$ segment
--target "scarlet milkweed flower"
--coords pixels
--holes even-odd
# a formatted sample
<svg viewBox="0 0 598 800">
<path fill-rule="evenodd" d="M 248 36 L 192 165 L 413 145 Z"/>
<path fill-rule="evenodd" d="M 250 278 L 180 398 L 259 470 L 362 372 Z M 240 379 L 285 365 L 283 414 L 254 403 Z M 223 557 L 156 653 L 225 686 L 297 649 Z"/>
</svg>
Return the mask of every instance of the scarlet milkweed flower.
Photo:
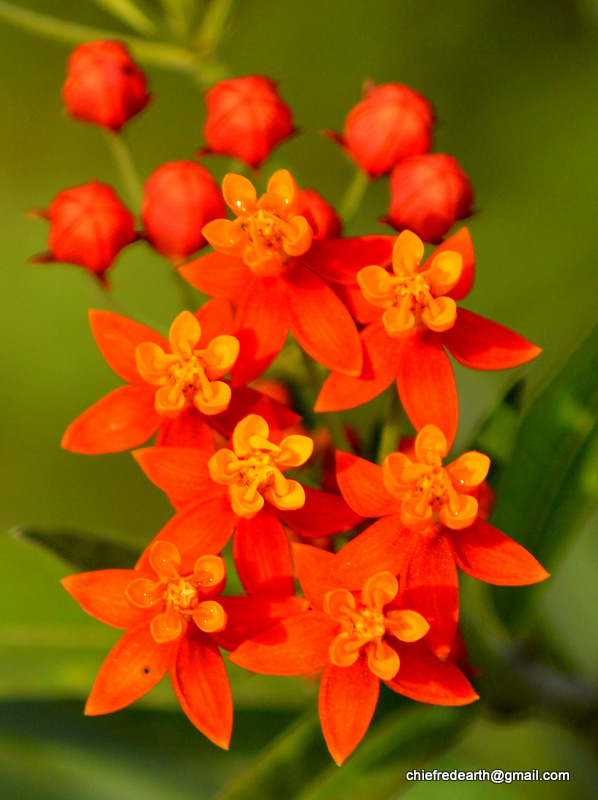
<svg viewBox="0 0 598 800">
<path fill-rule="evenodd" d="M 95 181 L 86 184 L 63 190 L 55 196 L 47 210 L 32 210 L 31 214 L 47 220 L 50 224 L 48 243 L 49 250 L 32 258 L 33 263 L 65 262 L 81 266 L 98 277 L 102 284 L 107 285 L 106 272 L 122 249 L 137 239 L 134 216 L 122 202 L 111 186 Z"/>
<path fill-rule="evenodd" d="M 370 83 L 366 87 L 365 98 L 352 109 L 346 119 L 343 136 L 332 132 L 325 132 L 329 137 L 345 148 L 361 169 L 373 179 L 386 174 L 404 158 L 426 152 L 431 148 L 434 113 L 430 102 L 420 94 L 403 84 L 393 83 L 376 86 Z"/>
<path fill-rule="evenodd" d="M 289 545 L 283 523 L 305 536 L 322 537 L 351 528 L 361 520 L 340 497 L 303 486 L 295 480 L 287 479 L 283 473 L 290 468 L 302 465 L 312 453 L 313 443 L 308 436 L 293 434 L 282 438 L 277 430 L 271 431 L 263 417 L 252 413 L 235 426 L 230 447 L 216 450 L 212 441 L 206 439 L 201 448 L 154 447 L 137 451 L 133 454 L 148 477 L 167 493 L 178 512 L 167 526 L 167 538 L 179 546 L 192 546 L 193 541 L 209 539 L 213 551 L 221 551 L 234 532 L 233 555 L 238 574 L 249 593 L 268 593 L 282 596 L 294 594 L 293 568 Z"/>
<path fill-rule="evenodd" d="M 320 684 L 319 710 L 323 733 L 332 757 L 340 765 L 356 747 L 368 729 L 377 701 L 381 679 L 394 691 L 419 701 L 443 705 L 460 705 L 472 702 L 478 697 L 466 678 L 453 663 L 437 659 L 423 640 L 430 626 L 424 617 L 412 609 L 399 590 L 399 583 L 392 573 L 382 570 L 371 572 L 358 591 L 354 591 L 353 582 L 362 580 L 364 572 L 354 547 L 356 574 L 352 575 L 350 565 L 344 576 L 354 579 L 347 585 L 334 574 L 339 557 L 308 545 L 294 545 L 295 562 L 302 589 L 311 606 L 309 610 L 284 618 L 257 636 L 247 639 L 229 655 L 230 661 L 254 672 L 277 675 L 300 675 L 324 668 Z"/>
<path fill-rule="evenodd" d="M 448 239 L 420 266 L 424 251 L 423 242 L 413 232 L 405 231 L 397 237 L 393 250 L 393 274 L 378 266 L 368 266 L 358 273 L 357 279 L 365 300 L 378 310 L 378 319 L 365 327 L 361 333 L 364 352 L 364 368 L 359 378 L 333 371 L 324 384 L 315 406 L 316 411 L 329 411 L 355 407 L 376 397 L 395 380 L 401 401 L 416 430 L 429 423 L 437 425 L 443 432 L 450 446 L 454 439 L 458 422 L 458 399 L 453 371 L 445 348 L 463 365 L 474 369 L 493 370 L 518 366 L 536 357 L 542 351 L 516 332 L 465 309 L 457 308 L 456 302 L 467 296 L 474 282 L 474 253 L 469 233 L 465 227 Z"/>
<path fill-rule="evenodd" d="M 78 46 L 70 54 L 67 67 L 67 77 L 62 90 L 62 94 L 68 113 L 76 119 L 103 127 L 114 132 L 119 131 L 129 120 L 145 108 L 151 97 L 147 90 L 147 81 L 144 73 L 133 61 L 126 46 L 121 42 L 109 40 L 101 40 L 84 43 Z"/>
<path fill-rule="evenodd" d="M 143 221 L 145 238 L 155 250 L 178 265 L 191 255 L 207 244 L 201 232 L 202 227 L 210 220 L 224 216 L 225 207 L 220 188 L 208 170 L 200 164 L 190 161 L 176 161 L 163 164 L 152 173 L 144 185 L 141 216 Z"/>
<path fill-rule="evenodd" d="M 291 110 L 278 94 L 276 82 L 262 75 L 251 75 L 220 81 L 206 92 L 207 117 L 204 129 L 204 136 L 208 146 L 199 151 L 198 155 L 213 153 L 237 158 L 255 169 L 268 158 L 275 147 L 295 133 Z"/>
<path fill-rule="evenodd" d="M 349 453 L 337 452 L 337 477 L 340 489 L 349 506 L 362 516 L 381 518 L 349 544 L 372 553 L 388 568 L 399 576 L 402 591 L 410 607 L 422 613 L 431 625 L 427 641 L 443 658 L 449 652 L 458 620 L 458 592 L 457 567 L 477 579 L 497 585 L 526 585 L 544 580 L 549 575 L 527 550 L 480 517 L 477 491 L 487 475 L 490 462 L 484 454 L 472 451 L 464 454 L 444 468 L 441 461 L 449 449 L 446 438 L 439 428 L 427 424 L 418 434 L 415 440 L 413 459 L 399 452 L 388 455 L 381 468 Z"/>
<path fill-rule="evenodd" d="M 143 570 L 108 569 L 71 576 L 62 581 L 64 588 L 94 617 L 126 632 L 106 659 L 97 677 L 86 705 L 85 713 L 91 715 L 110 713 L 131 704 L 151 689 L 169 672 L 174 691 L 183 709 L 193 724 L 217 745 L 228 748 L 232 726 L 232 699 L 222 657 L 212 634 L 225 629 L 228 616 L 216 598 L 225 581 L 226 569 L 223 559 L 199 549 L 194 560 L 183 558 L 176 547 L 167 541 L 155 541 L 151 547 Z"/>
<path fill-rule="evenodd" d="M 208 302 L 195 316 L 186 310 L 178 315 L 171 327 L 168 340 L 146 326 L 120 315 L 103 311 L 91 311 L 89 315 L 93 335 L 108 364 L 128 384 L 113 391 L 78 417 L 68 428 L 63 437 L 62 446 L 71 451 L 90 454 L 124 450 L 144 443 L 160 429 L 162 443 L 192 445 L 195 438 L 203 441 L 202 428 L 206 428 L 206 419 L 228 434 L 238 419 L 257 404 L 263 409 L 262 395 L 248 388 L 235 390 L 236 400 L 231 401 L 231 388 L 221 378 L 229 372 L 237 357 L 238 341 L 232 334 L 232 310 L 224 299 Z M 296 415 L 279 405 L 283 419 L 297 420 Z M 273 401 L 266 400 L 267 408 L 273 407 Z"/>
<path fill-rule="evenodd" d="M 451 229 L 456 221 L 469 217 L 472 213 L 473 193 L 468 177 L 454 157 L 444 154 L 423 154 L 404 159 L 392 171 L 389 184 L 391 197 L 388 216 L 383 220 L 398 230 L 410 230 L 427 243 L 439 243 L 444 235 Z"/>
<path fill-rule="evenodd" d="M 179 272 L 194 286 L 209 295 L 229 298 L 237 306 L 235 335 L 240 339 L 240 357 L 232 373 L 233 383 L 245 383 L 259 376 L 282 349 L 290 328 L 300 346 L 322 364 L 348 374 L 360 374 L 362 361 L 361 346 L 356 327 L 345 307 L 325 281 L 339 273 L 344 275 L 349 266 L 336 263 L 341 256 L 352 254 L 351 246 L 356 240 L 322 240 L 313 243 L 313 232 L 306 219 L 298 214 L 299 199 L 297 185 L 288 171 L 280 170 L 269 179 L 267 192 L 259 199 L 253 186 L 246 178 L 233 174 L 226 175 L 223 182 L 224 199 L 235 215 L 235 220 L 214 220 L 204 227 L 203 234 L 217 252 L 202 257 L 183 266 Z M 357 248 L 357 258 L 364 258 L 366 250 Z"/>
</svg>

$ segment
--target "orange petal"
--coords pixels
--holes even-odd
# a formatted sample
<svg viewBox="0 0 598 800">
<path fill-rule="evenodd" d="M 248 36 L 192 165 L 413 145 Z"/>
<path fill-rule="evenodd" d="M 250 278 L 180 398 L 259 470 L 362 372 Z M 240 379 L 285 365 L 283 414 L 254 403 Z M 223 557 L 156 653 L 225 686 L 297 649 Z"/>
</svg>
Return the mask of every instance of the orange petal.
<svg viewBox="0 0 598 800">
<path fill-rule="evenodd" d="M 298 675 L 312 672 L 324 666 L 329 660 L 329 645 L 338 631 L 338 623 L 325 613 L 312 610 L 283 620 L 252 639 L 246 641 L 229 655 L 231 661 L 249 670 L 263 674 L 284 675 Z"/>
<path fill-rule="evenodd" d="M 289 171 L 285 169 L 280 169 L 274 173 L 269 180 L 267 186 L 267 192 L 278 196 L 283 203 L 287 215 L 294 215 L 297 206 L 298 192 L 297 184 Z"/>
<path fill-rule="evenodd" d="M 445 468 L 456 488 L 461 491 L 467 491 L 480 485 L 487 477 L 490 466 L 490 459 L 484 454 L 474 451 L 470 451 L 465 453 Z"/>
<path fill-rule="evenodd" d="M 354 597 L 347 589 L 341 588 L 337 588 L 326 593 L 323 604 L 323 610 L 338 621 L 344 621 L 351 610 L 355 610 L 356 606 L 356 602 Z"/>
<path fill-rule="evenodd" d="M 310 248 L 313 238 L 313 231 L 307 220 L 302 216 L 295 216 L 289 220 L 289 224 L 293 231 L 293 237 L 285 236 L 282 241 L 283 249 L 286 254 L 292 257 L 302 256 Z"/>
<path fill-rule="evenodd" d="M 357 282 L 363 293 L 366 300 L 376 306 L 382 308 L 388 308 L 392 306 L 396 299 L 395 292 L 396 278 L 390 275 L 388 271 L 379 266 L 372 265 L 361 269 L 357 275 Z"/>
<path fill-rule="evenodd" d="M 169 342 L 173 353 L 189 357 L 199 341 L 201 334 L 201 327 L 196 317 L 189 311 L 185 310 L 178 315 L 170 326 L 169 335 Z"/>
<path fill-rule="evenodd" d="M 265 441 L 267 443 L 269 435 L 269 427 L 265 419 L 255 413 L 247 416 L 238 423 L 233 433 L 232 442 L 234 452 L 240 458 L 245 458 L 253 453 L 255 449 L 260 448 Z"/>
<path fill-rule="evenodd" d="M 202 588 L 205 593 L 215 594 L 218 587 L 225 581 L 226 575 L 226 565 L 224 559 L 219 556 L 211 554 L 206 554 L 198 558 L 194 566 L 193 574 L 193 578 Z"/>
<path fill-rule="evenodd" d="M 92 332 L 98 346 L 110 367 L 123 379 L 129 383 L 143 383 L 136 365 L 135 354 L 137 346 L 143 342 L 150 341 L 163 349 L 167 347 L 167 340 L 152 329 L 118 314 L 105 311 L 89 310 L 89 319 Z"/>
<path fill-rule="evenodd" d="M 444 250 L 434 255 L 429 266 L 426 264 L 421 273 L 432 286 L 434 296 L 446 295 L 456 286 L 459 281 L 463 267 L 463 259 L 459 252 Z"/>
<path fill-rule="evenodd" d="M 169 541 L 163 540 L 156 540 L 150 545 L 148 554 L 149 562 L 151 567 L 156 573 L 160 579 L 165 580 L 173 578 L 178 578 L 179 574 L 178 570 L 181 562 L 180 554 L 176 545 Z"/>
<path fill-rule="evenodd" d="M 196 392 L 193 398 L 193 403 L 199 412 L 211 416 L 221 413 L 227 409 L 231 400 L 232 392 L 230 387 L 227 383 L 219 381 L 212 381 L 210 384 L 210 398 L 200 391 Z"/>
<path fill-rule="evenodd" d="M 150 630 L 153 637 L 157 643 L 162 644 L 174 641 L 179 638 L 186 628 L 186 623 L 184 623 L 179 614 L 173 606 L 167 606 L 166 611 L 153 617 L 150 626 Z"/>
<path fill-rule="evenodd" d="M 329 651 L 330 661 L 333 665 L 341 667 L 349 667 L 355 663 L 359 657 L 359 652 L 363 644 L 363 640 L 351 632 L 345 631 L 341 631 L 333 640 L 330 644 Z"/>
<path fill-rule="evenodd" d="M 211 381 L 221 378 L 229 372 L 235 363 L 239 353 L 239 342 L 237 338 L 233 336 L 223 334 L 211 340 L 206 349 L 206 361 L 209 365 L 206 370 L 207 377 Z"/>
<path fill-rule="evenodd" d="M 448 330 L 454 326 L 457 315 L 457 309 L 455 301 L 449 297 L 436 297 L 422 312 L 421 318 L 425 325 L 431 330 L 435 332 L 442 332 Z"/>
<path fill-rule="evenodd" d="M 430 257 L 429 262 L 436 257 L 442 252 L 447 251 L 454 251 L 459 253 L 462 258 L 462 268 L 461 275 L 457 284 L 448 294 L 457 302 L 467 296 L 471 290 L 474 282 L 475 258 L 471 236 L 467 228 L 463 227 L 453 235 L 449 237 L 440 245 L 436 249 Z M 421 271 L 425 271 L 428 267 L 428 261 L 426 261 Z"/>
<path fill-rule="evenodd" d="M 192 723 L 217 746 L 228 749 L 232 729 L 233 713 L 232 699 L 228 680 L 223 660 L 218 648 L 209 635 L 203 633 L 194 626 L 189 626 L 188 634 L 181 641 L 175 662 L 170 670 L 170 677 L 174 691 L 183 710 Z"/>
<path fill-rule="evenodd" d="M 146 442 L 157 431 L 163 419 L 156 413 L 154 406 L 155 389 L 148 386 L 127 385 L 111 392 L 82 414 L 67 428 L 62 440 L 62 447 L 73 452 L 92 454 L 121 451 L 136 447 Z"/>
<path fill-rule="evenodd" d="M 336 451 L 337 478 L 339 486 L 344 498 L 355 511 L 365 517 L 378 517 L 399 512 L 399 505 L 396 500 L 385 487 L 383 480 L 383 472 L 382 468 L 356 456 L 342 451 Z"/>
<path fill-rule="evenodd" d="M 226 613 L 220 604 L 213 599 L 202 601 L 193 612 L 192 619 L 200 630 L 206 633 L 212 633 L 221 631 L 225 628 L 227 620 Z"/>
<path fill-rule="evenodd" d="M 440 466 L 444 457 L 448 453 L 448 448 L 446 438 L 442 431 L 435 425 L 430 424 L 423 427 L 419 432 L 415 440 L 415 450 L 416 456 L 419 461 L 432 466 Z"/>
<path fill-rule="evenodd" d="M 379 691 L 379 680 L 370 670 L 365 659 L 361 657 L 350 667 L 327 666 L 321 679 L 319 699 L 319 712 L 324 736 L 329 750 L 335 762 L 339 765 L 350 755 L 366 733 L 372 718 L 377 702 Z"/>
<path fill-rule="evenodd" d="M 66 591 L 78 602 L 87 613 L 103 622 L 116 628 L 125 629 L 133 627 L 141 623 L 147 616 L 144 612 L 132 607 L 126 596 L 126 589 L 133 579 L 140 575 L 137 571 L 122 569 L 107 569 L 78 574 L 66 577 L 61 582 Z"/>
<path fill-rule="evenodd" d="M 103 663 L 95 682 L 85 708 L 86 715 L 95 715 L 109 713 L 120 709 L 134 702 L 156 685 L 166 673 L 176 653 L 177 642 L 158 644 L 151 635 L 148 624 L 145 624 L 126 632 Z"/>
<path fill-rule="evenodd" d="M 202 228 L 202 234 L 209 244 L 219 253 L 228 257 L 237 259 L 242 259 L 247 248 L 251 243 L 246 233 L 241 226 L 239 220 L 232 221 L 225 219 L 217 219 L 209 222 Z"/>
<path fill-rule="evenodd" d="M 404 642 L 412 642 L 417 641 L 427 634 L 430 628 L 429 624 L 420 613 L 412 610 L 392 610 L 386 614 L 387 628 L 396 638 Z"/>
<path fill-rule="evenodd" d="M 257 194 L 253 185 L 248 179 L 241 175 L 233 173 L 229 173 L 224 176 L 222 187 L 222 191 L 224 199 L 226 203 L 236 216 L 240 216 L 249 213 L 253 212 L 257 203 Z"/>
<path fill-rule="evenodd" d="M 379 611 L 396 597 L 399 589 L 399 585 L 395 575 L 388 571 L 381 571 L 371 576 L 366 582 L 362 591 L 362 600 L 365 605 L 372 607 Z"/>
<path fill-rule="evenodd" d="M 395 650 L 385 641 L 375 642 L 370 643 L 367 648 L 367 656 L 368 666 L 372 673 L 382 680 L 389 680 L 395 677 L 399 669 L 400 663 L 399 657 Z"/>
<path fill-rule="evenodd" d="M 476 519 L 478 515 L 478 503 L 477 499 L 467 494 L 459 494 L 455 493 L 441 508 L 439 514 L 439 521 L 452 530 L 460 530 L 470 526 Z"/>
<path fill-rule="evenodd" d="M 313 439 L 307 436 L 299 435 L 292 435 L 286 437 L 281 441 L 280 446 L 282 452 L 276 456 L 276 462 L 280 469 L 285 469 L 302 465 L 309 459 L 313 452 L 314 444 Z"/>
<path fill-rule="evenodd" d="M 292 511 L 301 508 L 305 503 L 305 492 L 303 486 L 298 482 L 293 480 L 285 479 L 281 473 L 277 473 L 281 480 L 275 480 L 275 484 L 264 489 L 264 497 L 274 506 L 278 509 L 285 511 Z"/>
</svg>

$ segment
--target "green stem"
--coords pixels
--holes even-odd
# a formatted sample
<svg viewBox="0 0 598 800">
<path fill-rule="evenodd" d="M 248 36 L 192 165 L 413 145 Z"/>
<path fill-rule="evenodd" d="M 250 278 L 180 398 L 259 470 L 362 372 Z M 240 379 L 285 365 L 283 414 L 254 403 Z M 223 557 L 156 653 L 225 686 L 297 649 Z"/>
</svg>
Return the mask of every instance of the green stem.
<svg viewBox="0 0 598 800">
<path fill-rule="evenodd" d="M 157 32 L 157 28 L 153 21 L 134 3 L 129 0 L 91 0 L 96 4 L 115 17 L 129 26 L 130 28 L 143 36 L 150 37 L 155 36 Z"/>
<path fill-rule="evenodd" d="M 107 130 L 106 135 L 110 147 L 122 177 L 128 195 L 129 201 L 137 212 L 141 209 L 143 193 L 142 185 L 135 167 L 130 149 L 122 133 L 113 133 Z"/>
<path fill-rule="evenodd" d="M 381 464 L 388 454 L 398 451 L 399 441 L 404 425 L 404 413 L 396 391 L 392 387 L 389 394 L 389 399 L 385 421 L 382 429 L 377 458 L 377 463 Z"/>
<path fill-rule="evenodd" d="M 236 0 L 212 0 L 200 26 L 196 40 L 196 46 L 199 57 L 203 61 L 209 60 L 217 50 L 220 44 L 226 28 L 227 23 L 232 12 Z"/>
<path fill-rule="evenodd" d="M 187 49 L 171 43 L 144 40 L 138 37 L 119 34 L 112 31 L 72 23 L 46 15 L 20 8 L 10 3 L 0 0 L 0 19 L 18 27 L 70 46 L 78 45 L 84 42 L 102 39 L 118 39 L 126 43 L 131 49 L 134 58 L 142 63 L 159 66 L 177 71 L 190 72 L 193 68 L 193 54 Z"/>
<path fill-rule="evenodd" d="M 339 205 L 339 213 L 345 225 L 351 221 L 358 209 L 367 188 L 370 182 L 368 177 L 364 172 L 357 168 L 351 181 Z"/>
</svg>

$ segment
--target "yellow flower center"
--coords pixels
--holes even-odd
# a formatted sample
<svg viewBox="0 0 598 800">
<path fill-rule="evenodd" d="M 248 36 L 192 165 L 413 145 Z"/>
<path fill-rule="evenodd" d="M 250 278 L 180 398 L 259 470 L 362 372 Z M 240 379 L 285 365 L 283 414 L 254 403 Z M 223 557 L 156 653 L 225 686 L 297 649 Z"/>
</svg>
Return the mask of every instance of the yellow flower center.
<svg viewBox="0 0 598 800">
<path fill-rule="evenodd" d="M 322 609 L 340 623 L 340 631 L 330 645 L 330 660 L 335 666 L 348 667 L 357 661 L 361 649 L 365 648 L 369 669 L 382 680 L 391 680 L 397 674 L 400 664 L 398 653 L 387 640 L 388 635 L 406 643 L 420 639 L 427 633 L 429 626 L 425 619 L 415 611 L 396 608 L 385 611 L 384 607 L 395 599 L 399 589 L 397 578 L 388 572 L 381 572 L 372 576 L 365 584 L 359 602 L 354 594 L 342 588 L 327 592 Z"/>
<path fill-rule="evenodd" d="M 297 481 L 288 479 L 281 473 L 286 469 L 303 464 L 311 454 L 314 442 L 308 437 L 296 435 L 285 437 L 278 446 L 268 440 L 269 428 L 264 419 L 257 415 L 249 415 L 236 426 L 232 440 L 233 450 L 224 448 L 216 452 L 208 464 L 210 475 L 216 483 L 227 486 L 233 511 L 241 517 L 250 519 L 262 509 L 265 499 L 281 510 L 296 510 L 305 504 L 305 491 Z"/>
<path fill-rule="evenodd" d="M 224 411 L 228 406 L 231 396 L 230 387 L 217 379 L 229 372 L 236 360 L 239 350 L 239 342 L 235 337 L 227 335 L 216 336 L 205 348 L 197 348 L 201 335 L 201 330 L 197 317 L 185 310 L 173 322 L 169 335 L 170 353 L 165 352 L 160 346 L 152 342 L 146 342 L 139 345 L 136 351 L 136 362 L 140 376 L 147 382 L 157 387 L 155 403 L 156 411 L 163 416 L 175 418 L 187 407 L 193 405 L 204 414 L 212 415 Z"/>
<path fill-rule="evenodd" d="M 211 633 L 223 630 L 228 617 L 221 605 L 209 596 L 220 590 L 225 578 L 225 564 L 221 556 L 211 555 L 202 556 L 196 561 L 193 574 L 179 576 L 180 556 L 175 544 L 164 541 L 156 541 L 149 554 L 150 563 L 156 574 L 156 581 L 149 578 L 138 578 L 131 581 L 126 590 L 126 597 L 133 607 L 143 610 L 156 610 L 149 627 L 156 642 L 161 643 L 172 641 L 183 633 L 188 622 L 192 621 L 204 632 Z"/>
</svg>

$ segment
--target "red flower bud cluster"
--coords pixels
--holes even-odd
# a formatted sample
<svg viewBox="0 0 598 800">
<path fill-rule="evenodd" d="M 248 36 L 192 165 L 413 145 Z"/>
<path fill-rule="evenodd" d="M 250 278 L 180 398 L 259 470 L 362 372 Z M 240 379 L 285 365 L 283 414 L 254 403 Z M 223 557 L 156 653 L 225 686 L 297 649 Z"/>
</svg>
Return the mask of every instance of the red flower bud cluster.
<svg viewBox="0 0 598 800">
<path fill-rule="evenodd" d="M 390 186 L 391 200 L 388 214 L 383 220 L 399 231 L 411 230 L 427 243 L 439 243 L 456 221 L 470 216 L 472 212 L 473 192 L 467 176 L 455 158 L 446 154 L 431 154 L 434 113 L 429 100 L 403 84 L 394 83 L 377 86 L 367 85 L 364 99 L 351 110 L 346 118 L 343 135 L 326 131 L 327 135 L 343 147 L 371 180 L 390 173 Z"/>
<path fill-rule="evenodd" d="M 69 114 L 76 119 L 103 127 L 114 132 L 120 131 L 123 126 L 146 106 L 150 99 L 145 74 L 133 61 L 126 46 L 118 41 L 103 40 L 84 43 L 73 50 L 69 58 L 67 77 L 62 90 L 62 95 Z"/>
</svg>

